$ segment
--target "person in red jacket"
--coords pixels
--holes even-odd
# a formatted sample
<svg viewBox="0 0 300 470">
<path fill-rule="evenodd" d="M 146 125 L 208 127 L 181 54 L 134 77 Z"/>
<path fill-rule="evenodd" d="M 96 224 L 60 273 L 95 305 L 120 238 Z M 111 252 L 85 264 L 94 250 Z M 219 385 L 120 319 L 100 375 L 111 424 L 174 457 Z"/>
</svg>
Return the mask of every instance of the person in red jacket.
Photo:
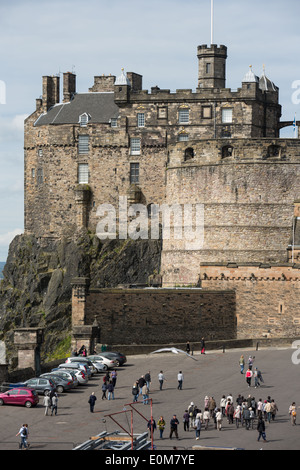
<svg viewBox="0 0 300 470">
<path fill-rule="evenodd" d="M 248 387 L 251 387 L 251 381 L 253 373 L 252 372 L 250 368 L 249 367 L 246 373 L 246 381 L 248 385 Z"/>
</svg>

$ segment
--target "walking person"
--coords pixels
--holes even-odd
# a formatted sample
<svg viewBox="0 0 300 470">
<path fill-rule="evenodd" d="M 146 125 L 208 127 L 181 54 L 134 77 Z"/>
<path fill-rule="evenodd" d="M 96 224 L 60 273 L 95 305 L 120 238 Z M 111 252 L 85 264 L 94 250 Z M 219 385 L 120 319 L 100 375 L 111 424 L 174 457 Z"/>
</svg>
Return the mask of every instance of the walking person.
<svg viewBox="0 0 300 470">
<path fill-rule="evenodd" d="M 97 399 L 95 395 L 95 392 L 92 392 L 91 396 L 89 398 L 88 402 L 90 406 L 90 412 L 94 412 L 95 403 Z"/>
<path fill-rule="evenodd" d="M 190 354 L 190 345 L 189 341 L 187 341 L 186 346 L 186 353 L 189 354 Z"/>
<path fill-rule="evenodd" d="M 114 387 L 112 381 L 109 381 L 107 388 L 108 392 L 108 400 L 114 400 Z"/>
<path fill-rule="evenodd" d="M 208 427 L 210 419 L 210 413 L 208 408 L 205 408 L 205 409 L 203 413 L 203 419 L 205 426 L 205 430 L 208 430 Z"/>
<path fill-rule="evenodd" d="M 161 416 L 158 421 L 157 424 L 157 426 L 159 430 L 160 435 L 160 439 L 163 439 L 163 434 L 166 424 L 164 419 L 163 416 Z"/>
<path fill-rule="evenodd" d="M 189 423 L 191 428 L 193 427 L 195 423 L 196 411 L 196 405 L 195 407 L 194 402 L 191 402 L 188 408 L 189 417 L 190 423 Z"/>
<path fill-rule="evenodd" d="M 239 361 L 241 375 L 242 374 L 244 373 L 245 362 L 244 357 L 245 356 L 241 355 Z"/>
<path fill-rule="evenodd" d="M 293 426 L 296 425 L 296 416 L 297 418 L 296 403 L 294 402 L 290 405 L 289 409 L 289 413 L 291 418 L 291 423 Z"/>
<path fill-rule="evenodd" d="M 108 386 L 106 382 L 103 382 L 102 387 L 102 400 L 105 399 L 107 399 L 106 395 L 107 389 Z"/>
<path fill-rule="evenodd" d="M 46 396 L 45 394 L 43 401 L 43 405 L 45 408 L 45 416 L 47 416 L 51 406 L 51 399 L 48 393 Z"/>
<path fill-rule="evenodd" d="M 146 405 L 148 404 L 149 394 L 149 390 L 146 383 L 145 383 L 142 388 L 142 394 L 143 400 L 143 404 Z"/>
<path fill-rule="evenodd" d="M 161 370 L 158 375 L 158 378 L 160 386 L 160 390 L 162 390 L 163 384 L 165 380 L 166 380 L 162 370 Z"/>
<path fill-rule="evenodd" d="M 195 423 L 196 440 L 199 440 L 200 438 L 201 429 L 202 425 L 202 415 L 200 409 L 196 416 Z"/>
<path fill-rule="evenodd" d="M 23 424 L 19 431 L 16 435 L 16 437 L 20 436 L 21 440 L 20 444 L 19 445 L 19 449 L 22 449 L 24 446 L 24 449 L 28 449 L 27 439 L 28 437 L 29 432 L 28 431 L 28 424 Z"/>
<path fill-rule="evenodd" d="M 246 381 L 248 385 L 248 387 L 251 387 L 251 382 L 252 376 L 253 374 L 251 369 L 249 367 L 246 373 Z"/>
<path fill-rule="evenodd" d="M 138 384 L 139 383 L 135 382 L 132 387 L 133 403 L 137 402 L 138 401 L 139 391 Z"/>
<path fill-rule="evenodd" d="M 257 426 L 257 430 L 259 434 L 258 437 L 257 441 L 260 441 L 261 436 L 262 437 L 264 442 L 267 442 L 266 438 L 265 427 L 265 423 L 263 418 L 261 417 L 263 416 L 259 416 Z"/>
<path fill-rule="evenodd" d="M 56 416 L 57 414 L 58 397 L 57 395 L 55 392 L 51 399 L 51 416 L 53 416 L 53 412 Z"/>
<path fill-rule="evenodd" d="M 205 354 L 205 343 L 204 336 L 201 340 L 201 354 Z"/>
<path fill-rule="evenodd" d="M 177 415 L 173 415 L 173 416 L 170 422 L 170 435 L 169 437 L 171 440 L 174 433 L 175 435 L 178 440 L 178 428 L 179 422 L 176 416 Z"/>
<path fill-rule="evenodd" d="M 222 427 L 222 424 L 223 416 L 220 408 L 217 408 L 216 415 L 216 420 L 217 430 L 221 431 Z"/>
<path fill-rule="evenodd" d="M 145 378 L 148 390 L 150 390 L 151 380 L 151 374 L 149 370 L 148 373 L 145 374 Z"/>
<path fill-rule="evenodd" d="M 236 428 L 239 428 L 239 426 L 241 423 L 242 414 L 242 410 L 241 405 L 237 405 L 234 413 L 234 417 L 236 426 Z"/>
<path fill-rule="evenodd" d="M 111 372 L 111 380 L 115 389 L 116 386 L 117 374 L 117 372 L 114 368 Z"/>
<path fill-rule="evenodd" d="M 184 378 L 182 371 L 179 371 L 178 376 L 177 374 L 178 385 L 177 389 L 180 390 L 182 390 L 182 386 Z"/>
<path fill-rule="evenodd" d="M 183 415 L 183 421 L 184 427 L 184 431 L 189 431 L 190 416 L 188 410 L 185 410 L 184 414 Z"/>
<path fill-rule="evenodd" d="M 147 427 L 149 431 L 149 438 L 153 437 L 154 433 L 154 431 L 156 428 L 156 423 L 154 419 L 152 418 L 151 420 L 150 418 L 147 424 Z"/>
</svg>

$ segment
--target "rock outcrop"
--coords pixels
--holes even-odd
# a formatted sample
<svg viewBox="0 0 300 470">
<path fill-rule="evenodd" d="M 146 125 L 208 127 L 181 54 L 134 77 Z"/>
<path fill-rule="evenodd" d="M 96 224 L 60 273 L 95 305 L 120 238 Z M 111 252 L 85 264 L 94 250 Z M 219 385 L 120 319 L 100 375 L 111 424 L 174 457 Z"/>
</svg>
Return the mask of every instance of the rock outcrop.
<svg viewBox="0 0 300 470">
<path fill-rule="evenodd" d="M 100 241 L 95 235 L 83 230 L 76 237 L 64 238 L 57 240 L 40 240 L 31 235 L 19 235 L 12 241 L 4 271 L 4 279 L 0 284 L 0 340 L 4 340 L 7 346 L 8 358 L 12 364 L 16 353 L 13 346 L 13 333 L 15 328 L 26 327 L 40 327 L 45 329 L 45 341 L 41 352 L 42 360 L 54 359 L 61 348 L 68 347 L 71 334 L 71 279 L 80 276 L 89 276 L 91 287 L 115 287 L 119 285 L 138 284 L 147 285 L 149 275 L 159 271 L 160 267 L 161 241 L 140 240 L 136 241 L 128 240 L 123 241 L 117 240 Z"/>
</svg>

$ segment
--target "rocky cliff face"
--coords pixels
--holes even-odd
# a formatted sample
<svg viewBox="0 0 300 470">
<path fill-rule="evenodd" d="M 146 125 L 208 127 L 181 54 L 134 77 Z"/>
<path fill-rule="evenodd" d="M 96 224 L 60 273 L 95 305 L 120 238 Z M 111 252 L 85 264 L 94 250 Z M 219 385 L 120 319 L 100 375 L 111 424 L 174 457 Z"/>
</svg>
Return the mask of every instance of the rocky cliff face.
<svg viewBox="0 0 300 470">
<path fill-rule="evenodd" d="M 53 241 L 39 240 L 30 235 L 21 235 L 16 237 L 11 244 L 4 272 L 4 279 L 0 284 L 0 339 L 5 341 L 10 362 L 13 362 L 16 352 L 13 346 L 13 333 L 15 328 L 26 327 L 40 327 L 45 329 L 45 340 L 41 352 L 43 360 L 55 357 L 58 350 L 68 343 L 71 333 L 71 281 L 73 277 L 84 276 L 90 277 L 91 287 L 115 287 L 121 284 L 147 284 L 149 275 L 160 269 L 161 242 L 144 240 L 135 241 L 129 240 L 124 241 L 112 240 L 102 242 L 96 236 L 85 231 L 81 231 L 76 237 Z"/>
</svg>

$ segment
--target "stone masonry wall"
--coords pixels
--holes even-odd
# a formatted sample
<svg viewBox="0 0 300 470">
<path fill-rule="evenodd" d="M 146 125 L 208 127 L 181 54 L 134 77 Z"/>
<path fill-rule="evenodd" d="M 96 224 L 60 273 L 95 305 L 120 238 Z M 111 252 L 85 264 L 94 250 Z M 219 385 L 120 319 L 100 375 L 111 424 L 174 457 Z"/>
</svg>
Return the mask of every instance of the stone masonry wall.
<svg viewBox="0 0 300 470">
<path fill-rule="evenodd" d="M 233 155 L 225 158 L 221 156 L 223 141 L 209 141 L 202 143 L 195 142 L 190 144 L 194 152 L 194 158 L 184 162 L 185 145 L 179 144 L 170 149 L 167 173 L 167 185 L 166 202 L 170 204 L 202 204 L 204 209 L 204 242 L 202 248 L 193 251 L 188 249 L 184 237 L 177 241 L 173 235 L 170 240 L 163 240 L 162 271 L 164 286 L 179 285 L 196 285 L 200 274 L 200 263 L 225 263 L 229 262 L 244 263 L 281 263 L 287 261 L 287 249 L 291 239 L 294 202 L 299 198 L 300 184 L 298 176 L 300 167 L 300 152 L 296 142 L 264 139 L 258 142 L 234 140 L 228 142 L 234 149 Z M 267 157 L 268 153 L 273 145 L 278 145 L 280 149 L 277 157 Z"/>
<path fill-rule="evenodd" d="M 293 265 L 237 265 L 233 264 L 223 265 L 203 265 L 201 267 L 201 284 L 203 288 L 208 289 L 226 290 L 231 289 L 235 291 L 236 297 L 237 338 L 282 337 L 295 337 L 300 334 L 300 265 Z"/>
<path fill-rule="evenodd" d="M 200 341 L 203 336 L 207 339 L 231 339 L 236 337 L 235 296 L 233 292 L 216 292 L 197 289 L 188 290 L 180 289 L 91 289 L 86 299 L 86 324 L 92 324 L 96 320 L 101 329 L 101 342 L 108 344 L 136 344 L 162 344 L 191 341 Z"/>
</svg>

